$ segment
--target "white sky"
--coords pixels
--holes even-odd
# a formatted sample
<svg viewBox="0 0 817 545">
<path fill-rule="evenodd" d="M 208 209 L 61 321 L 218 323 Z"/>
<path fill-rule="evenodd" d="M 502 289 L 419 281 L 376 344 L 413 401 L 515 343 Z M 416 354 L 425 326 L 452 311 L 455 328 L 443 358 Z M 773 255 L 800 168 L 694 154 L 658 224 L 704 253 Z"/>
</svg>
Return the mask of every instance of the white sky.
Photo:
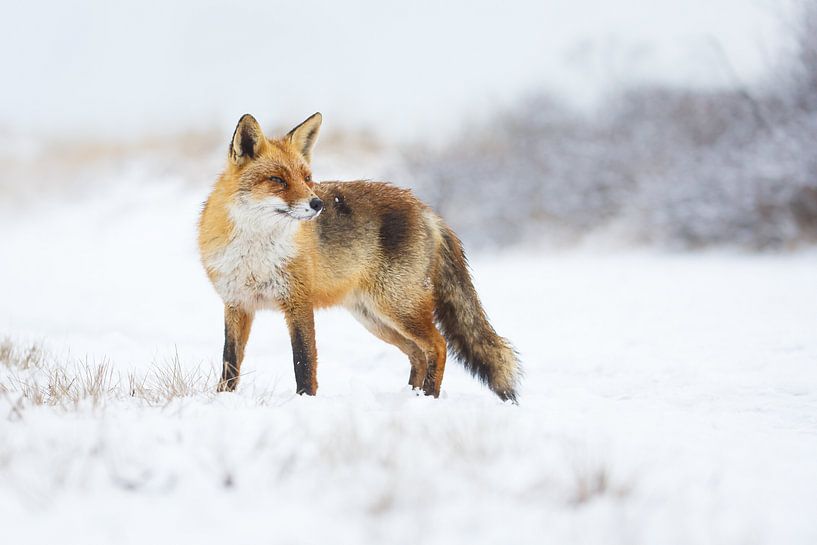
<svg viewBox="0 0 817 545">
<path fill-rule="evenodd" d="M 633 82 L 660 80 L 695 85 L 721 85 L 733 83 L 732 69 L 743 82 L 752 83 L 775 63 L 792 23 L 791 12 L 772 0 L 547 0 L 518 2 L 485 0 L 436 2 L 424 0 L 396 3 L 367 0 L 340 2 L 249 0 L 241 2 L 200 1 L 155 2 L 137 1 L 20 2 L 4 6 L 0 26 L 0 60 L 4 77 L 0 92 L 0 130 L 62 136 L 99 130 L 106 135 L 164 131 L 176 128 L 229 126 L 244 112 L 252 112 L 264 123 L 291 124 L 320 109 L 328 126 L 375 126 L 383 133 L 400 138 L 447 132 L 463 121 L 508 103 L 520 94 L 545 87 L 580 105 L 591 104 L 599 94 Z"/>
</svg>

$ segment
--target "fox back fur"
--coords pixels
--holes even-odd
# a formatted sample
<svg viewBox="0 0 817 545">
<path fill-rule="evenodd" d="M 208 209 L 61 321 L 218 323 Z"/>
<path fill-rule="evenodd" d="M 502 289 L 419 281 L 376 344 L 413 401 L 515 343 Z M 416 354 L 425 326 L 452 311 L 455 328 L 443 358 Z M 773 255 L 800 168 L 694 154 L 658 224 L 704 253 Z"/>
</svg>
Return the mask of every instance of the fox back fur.
<svg viewBox="0 0 817 545">
<path fill-rule="evenodd" d="M 232 391 L 237 386 L 245 347 L 256 311 L 273 308 L 283 312 L 290 333 L 297 392 L 313 395 L 317 392 L 317 362 L 313 310 L 340 304 L 377 337 L 399 348 L 411 362 L 409 385 L 435 397 L 439 396 L 448 351 L 502 399 L 516 402 L 520 367 L 512 346 L 491 327 L 473 285 L 460 241 L 443 220 L 408 191 L 383 182 L 312 182 L 310 166 L 311 154 L 323 118 L 317 112 L 280 139 L 268 139 L 253 116 L 245 115 L 239 121 L 229 146 L 227 165 L 206 202 L 199 220 L 199 250 L 207 275 L 224 303 L 225 337 L 220 391 Z"/>
</svg>

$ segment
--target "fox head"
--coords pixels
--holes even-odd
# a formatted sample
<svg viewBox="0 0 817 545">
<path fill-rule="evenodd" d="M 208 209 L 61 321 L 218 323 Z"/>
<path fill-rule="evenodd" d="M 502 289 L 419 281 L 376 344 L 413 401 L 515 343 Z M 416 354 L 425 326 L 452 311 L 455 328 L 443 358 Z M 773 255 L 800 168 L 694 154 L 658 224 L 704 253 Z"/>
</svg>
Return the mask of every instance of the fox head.
<svg viewBox="0 0 817 545">
<path fill-rule="evenodd" d="M 234 132 L 228 151 L 228 166 L 225 175 L 234 182 L 234 193 L 233 202 L 234 212 L 261 224 L 281 221 L 312 220 L 323 210 L 323 203 L 314 192 L 310 166 L 311 152 L 317 138 L 322 120 L 321 113 L 315 113 L 282 138 L 272 139 L 265 137 L 256 119 L 248 113 L 241 117 Z"/>
</svg>

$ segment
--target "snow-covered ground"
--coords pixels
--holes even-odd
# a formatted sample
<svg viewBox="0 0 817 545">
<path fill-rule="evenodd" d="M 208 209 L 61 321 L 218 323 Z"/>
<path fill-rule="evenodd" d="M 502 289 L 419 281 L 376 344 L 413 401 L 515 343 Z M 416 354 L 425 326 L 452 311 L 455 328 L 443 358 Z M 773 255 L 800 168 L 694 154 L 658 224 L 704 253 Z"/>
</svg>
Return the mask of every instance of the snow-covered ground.
<svg viewBox="0 0 817 545">
<path fill-rule="evenodd" d="M 22 403 L 19 380 L 30 372 L 0 366 L 0 466 L 0 534 L 4 543 L 387 543 L 810 544 L 817 540 L 817 255 L 756 256 L 725 253 L 678 255 L 639 252 L 603 253 L 528 251 L 473 256 L 476 283 L 495 327 L 516 344 L 527 371 L 518 407 L 501 403 L 453 362 L 448 366 L 440 400 L 417 397 L 405 388 L 409 367 L 402 354 L 376 340 L 342 311 L 322 311 L 317 319 L 320 388 L 317 398 L 295 397 L 287 335 L 280 316 L 263 314 L 254 325 L 238 393 L 215 395 L 212 375 L 207 392 L 154 404 L 114 392 L 71 406 L 44 406 Z M 67 367 L 110 361 L 116 381 L 178 357 L 184 371 L 216 372 L 222 344 L 221 306 L 196 260 L 193 225 L 206 189 L 168 178 L 99 187 L 85 197 L 16 208 L 8 202 L 0 219 L 0 331 L 19 345 L 42 341 L 53 362 Z"/>
</svg>

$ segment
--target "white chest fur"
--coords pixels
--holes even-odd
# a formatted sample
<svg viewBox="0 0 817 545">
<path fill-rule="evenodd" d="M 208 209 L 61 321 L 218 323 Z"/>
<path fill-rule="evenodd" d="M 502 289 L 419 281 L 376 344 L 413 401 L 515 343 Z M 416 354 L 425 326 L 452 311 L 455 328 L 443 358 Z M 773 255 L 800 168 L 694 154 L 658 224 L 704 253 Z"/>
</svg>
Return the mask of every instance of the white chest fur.
<svg viewBox="0 0 817 545">
<path fill-rule="evenodd" d="M 280 204 L 270 201 L 259 203 L 237 202 L 229 211 L 235 227 L 230 242 L 206 260 L 206 265 L 217 273 L 214 283 L 215 288 L 225 303 L 238 305 L 251 309 L 272 305 L 288 296 L 289 286 L 286 265 L 297 253 L 294 237 L 299 227 L 299 222 L 281 215 L 274 210 Z"/>
</svg>

